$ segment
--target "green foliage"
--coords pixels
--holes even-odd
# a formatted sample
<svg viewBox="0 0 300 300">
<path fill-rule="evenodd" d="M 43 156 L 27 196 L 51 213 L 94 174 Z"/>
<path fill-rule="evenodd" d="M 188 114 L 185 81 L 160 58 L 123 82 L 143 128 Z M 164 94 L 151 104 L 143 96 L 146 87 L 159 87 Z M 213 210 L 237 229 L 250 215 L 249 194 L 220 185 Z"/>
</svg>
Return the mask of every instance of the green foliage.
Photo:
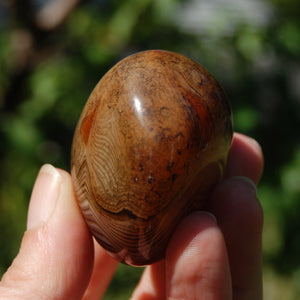
<svg viewBox="0 0 300 300">
<path fill-rule="evenodd" d="M 4 272 L 16 254 L 25 228 L 28 201 L 37 172 L 42 164 L 48 162 L 69 171 L 70 151 L 74 129 L 83 106 L 94 86 L 110 67 L 125 56 L 141 50 L 159 48 L 179 52 L 196 60 L 212 72 L 222 84 L 232 104 L 235 129 L 256 138 L 262 146 L 265 156 L 265 172 L 259 187 L 259 194 L 265 213 L 264 249 L 266 273 L 265 281 L 267 293 L 286 284 L 290 289 L 289 299 L 299 299 L 299 288 L 295 285 L 300 275 L 300 225 L 298 213 L 300 209 L 300 141 L 299 137 L 300 113 L 299 66 L 300 45 L 299 0 L 274 0 L 267 3 L 274 14 L 262 25 L 247 21 L 238 15 L 234 26 L 229 26 L 233 20 L 225 14 L 231 9 L 216 10 L 207 24 L 195 31 L 187 30 L 179 16 L 182 9 L 190 1 L 162 0 L 130 1 L 87 1 L 74 9 L 62 25 L 51 32 L 32 33 L 30 27 L 18 28 L 23 23 L 13 19 L 0 30 L 0 226 L 1 230 L 0 249 L 0 273 Z M 105 299 L 127 299 L 142 270 L 121 265 Z M 28 41 L 29 52 L 18 47 Z"/>
<path fill-rule="evenodd" d="M 296 22 L 286 21 L 285 23 L 281 25 L 278 36 L 280 44 L 289 52 L 293 55 L 298 56 L 299 56 L 300 52 L 300 30 L 299 26 Z"/>
<path fill-rule="evenodd" d="M 137 268 L 120 264 L 116 273 L 104 297 L 103 296 L 103 300 L 116 299 L 116 300 L 129 299 L 137 283 L 138 283 L 144 269 L 145 268 Z"/>
</svg>

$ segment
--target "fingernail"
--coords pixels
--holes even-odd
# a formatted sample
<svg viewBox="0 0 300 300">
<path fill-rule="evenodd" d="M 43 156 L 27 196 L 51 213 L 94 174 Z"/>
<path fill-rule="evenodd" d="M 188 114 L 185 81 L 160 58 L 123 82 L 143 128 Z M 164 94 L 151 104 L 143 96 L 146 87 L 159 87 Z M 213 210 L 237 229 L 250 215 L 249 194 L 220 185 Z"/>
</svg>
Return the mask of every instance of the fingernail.
<svg viewBox="0 0 300 300">
<path fill-rule="evenodd" d="M 234 176 L 236 177 L 232 177 L 232 179 L 237 179 L 243 181 L 248 184 L 251 189 L 252 189 L 256 196 L 257 192 L 257 187 L 255 183 L 249 178 L 244 176 Z"/>
<path fill-rule="evenodd" d="M 196 214 L 201 215 L 206 215 L 213 219 L 213 220 L 217 225 L 217 220 L 215 216 L 215 215 L 210 212 L 202 210 L 200 211 L 195 211 Z"/>
<path fill-rule="evenodd" d="M 32 193 L 29 205 L 27 221 L 27 229 L 32 229 L 32 228 L 40 226 L 48 221 L 50 217 L 54 210 L 60 191 L 61 184 L 62 182 L 62 178 L 59 172 L 52 166 L 46 163 L 40 170 L 35 183 Z"/>
</svg>

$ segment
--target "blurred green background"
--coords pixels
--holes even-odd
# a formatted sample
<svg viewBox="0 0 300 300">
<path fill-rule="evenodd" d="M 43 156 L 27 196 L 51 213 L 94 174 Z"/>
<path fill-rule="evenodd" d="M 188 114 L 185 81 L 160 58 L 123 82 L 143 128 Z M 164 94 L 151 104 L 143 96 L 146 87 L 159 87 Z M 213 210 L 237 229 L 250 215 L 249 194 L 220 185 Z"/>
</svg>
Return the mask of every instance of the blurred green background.
<svg viewBox="0 0 300 300">
<path fill-rule="evenodd" d="M 0 1 L 0 259 L 0 275 L 5 271 L 16 254 L 25 228 L 28 201 L 35 178 L 41 165 L 47 162 L 69 171 L 70 151 L 72 137 L 79 115 L 93 87 L 109 68 L 122 58 L 137 51 L 156 48 L 179 52 L 197 61 L 213 73 L 223 86 L 229 96 L 233 109 L 235 130 L 256 138 L 262 146 L 265 156 L 265 171 L 258 191 L 265 213 L 264 242 L 264 289 L 265 299 L 300 299 L 300 101 L 300 2 L 296 0 L 184 0 L 136 0 L 44 1 Z M 105 299 L 128 299 L 142 269 L 120 266 Z"/>
</svg>

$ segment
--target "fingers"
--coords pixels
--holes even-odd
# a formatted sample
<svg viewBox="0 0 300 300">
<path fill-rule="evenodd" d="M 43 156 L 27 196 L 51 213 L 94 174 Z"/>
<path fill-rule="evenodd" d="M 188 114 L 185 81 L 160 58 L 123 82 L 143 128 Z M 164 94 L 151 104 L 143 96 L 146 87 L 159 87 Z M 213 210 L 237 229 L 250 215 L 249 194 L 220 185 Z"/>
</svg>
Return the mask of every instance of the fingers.
<svg viewBox="0 0 300 300">
<path fill-rule="evenodd" d="M 165 294 L 166 294 L 165 289 L 165 259 L 155 263 L 149 266 L 147 266 L 137 286 L 132 295 L 131 300 L 155 300 L 166 299 Z"/>
<path fill-rule="evenodd" d="M 216 217 L 225 239 L 229 258 L 233 288 L 233 299 L 262 299 L 262 243 L 263 213 L 259 202 L 256 197 L 256 188 L 254 183 L 258 183 L 262 173 L 264 163 L 262 151 L 258 143 L 254 140 L 241 134 L 235 133 L 232 145 L 229 153 L 225 175 L 226 180 L 218 186 L 210 200 L 206 205 L 205 209 L 213 213 Z"/>
<path fill-rule="evenodd" d="M 262 244 L 263 212 L 260 204 L 256 197 L 256 188 L 254 183 L 258 183 L 262 174 L 264 162 L 261 148 L 255 140 L 241 134 L 235 133 L 232 145 L 229 153 L 225 178 L 230 178 L 226 180 L 216 189 L 212 198 L 208 203 L 206 209 L 212 212 L 216 216 L 225 238 L 230 262 L 233 287 L 233 299 L 262 299 Z M 241 177 L 232 177 L 234 176 L 243 176 Z"/>
<path fill-rule="evenodd" d="M 231 148 L 229 152 L 226 170 L 225 173 L 225 179 L 234 176 L 244 176 L 249 178 L 257 184 L 262 174 L 263 166 L 264 162 L 261 148 L 257 142 L 251 138 L 241 134 L 235 132 Z"/>
<path fill-rule="evenodd" d="M 212 299 L 231 299 L 231 284 L 229 267 L 225 243 L 221 232 L 218 227 L 214 218 L 208 214 L 202 213 L 194 213 L 182 221 L 176 230 L 168 246 L 165 260 L 151 266 L 147 268 L 139 285 L 133 295 L 133 299 Z"/>
<path fill-rule="evenodd" d="M 209 299 L 213 296 L 216 299 L 231 299 L 231 284 L 229 267 L 225 243 L 222 234 L 217 226 L 216 221 L 209 215 L 199 212 L 193 214 L 184 220 L 176 231 L 174 238 L 170 242 L 166 254 L 166 295 L 168 299 Z"/>
<path fill-rule="evenodd" d="M 104 294 L 117 268 L 118 262 L 107 254 L 103 248 L 94 240 L 95 255 L 93 272 L 87 289 L 82 299 L 83 300 L 97 300 L 101 298 Z"/>
<path fill-rule="evenodd" d="M 205 208 L 215 214 L 218 221 L 218 226 L 204 215 L 193 214 L 183 221 L 176 230 L 168 247 L 165 259 L 147 268 L 134 294 L 132 299 L 164 299 L 168 297 L 176 299 L 194 298 L 199 299 L 203 298 L 230 299 L 232 291 L 232 299 L 262 299 L 262 257 L 261 240 L 263 221 L 263 214 L 259 203 L 256 197 L 256 189 L 253 182 L 258 183 L 263 169 L 263 155 L 260 146 L 252 139 L 236 132 L 229 155 L 227 167 L 225 171 L 225 181 L 219 185 Z M 232 286 L 229 285 L 232 275 Z"/>
<path fill-rule="evenodd" d="M 1 299 L 81 299 L 86 288 L 92 271 L 93 261 L 93 246 L 92 239 L 75 200 L 71 180 L 68 173 L 56 169 L 48 164 L 41 168 L 33 190 L 29 206 L 27 230 L 24 235 L 19 253 L 11 266 L 3 277 L 0 286 Z"/>
<path fill-rule="evenodd" d="M 168 297 L 176 299 L 208 299 L 213 296 L 217 299 L 230 299 L 232 291 L 232 299 L 244 300 L 249 299 L 262 299 L 262 245 L 261 241 L 263 221 L 263 215 L 260 204 L 256 198 L 256 189 L 254 184 L 245 177 L 233 177 L 224 181 L 215 191 L 210 202 L 205 209 L 209 210 L 214 213 L 218 221 L 218 228 L 214 221 L 204 214 L 193 213 L 181 223 L 174 234 L 167 249 L 165 260 L 148 267 L 137 289 L 133 295 L 133 299 L 164 299 Z"/>
<path fill-rule="evenodd" d="M 212 196 L 205 209 L 213 213 L 216 217 L 225 239 L 229 259 L 233 289 L 233 299 L 262 299 L 262 239 L 263 213 L 259 202 L 256 197 L 256 187 L 248 178 L 242 177 L 233 177 L 226 180 L 216 188 Z"/>
</svg>

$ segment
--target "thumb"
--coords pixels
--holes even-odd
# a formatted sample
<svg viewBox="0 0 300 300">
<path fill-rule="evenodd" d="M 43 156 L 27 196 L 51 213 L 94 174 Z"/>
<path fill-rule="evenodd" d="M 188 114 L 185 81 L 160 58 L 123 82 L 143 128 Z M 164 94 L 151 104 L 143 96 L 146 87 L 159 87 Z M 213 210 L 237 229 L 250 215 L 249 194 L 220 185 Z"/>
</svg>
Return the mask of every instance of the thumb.
<svg viewBox="0 0 300 300">
<path fill-rule="evenodd" d="M 93 262 L 93 247 L 92 240 L 75 200 L 70 175 L 66 172 L 57 169 L 49 165 L 45 165 L 41 168 L 34 186 L 30 202 L 28 214 L 27 229 L 24 235 L 19 252 L 11 266 L 4 275 L 0 284 L 0 299 L 81 299 L 86 288 L 91 274 Z"/>
</svg>

